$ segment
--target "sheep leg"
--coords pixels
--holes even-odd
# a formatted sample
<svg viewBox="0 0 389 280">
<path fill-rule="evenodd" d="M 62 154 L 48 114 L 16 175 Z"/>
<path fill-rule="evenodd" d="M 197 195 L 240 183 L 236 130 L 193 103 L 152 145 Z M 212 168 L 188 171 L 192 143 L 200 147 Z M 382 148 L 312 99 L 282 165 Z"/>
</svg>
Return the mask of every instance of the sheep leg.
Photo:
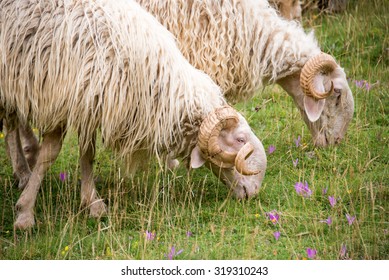
<svg viewBox="0 0 389 280">
<path fill-rule="evenodd" d="M 85 152 L 80 149 L 80 153 L 81 183 L 81 206 L 85 206 L 90 207 L 90 216 L 95 217 L 99 217 L 103 215 L 107 212 L 106 206 L 102 199 L 100 199 L 97 193 L 93 177 L 93 163 L 95 155 L 95 147 L 96 137 L 94 134 L 92 141 Z"/>
<path fill-rule="evenodd" d="M 7 124 L 7 133 L 5 138 L 6 148 L 8 155 L 11 160 L 12 165 L 14 173 L 14 176 L 19 180 L 18 189 L 23 190 L 27 184 L 29 180 L 31 173 L 28 163 L 23 152 L 22 145 L 20 139 L 20 134 L 17 123 L 16 119 L 10 118 Z"/>
<path fill-rule="evenodd" d="M 34 208 L 39 187 L 47 170 L 56 159 L 61 149 L 65 133 L 62 127 L 60 127 L 49 133 L 43 135 L 43 139 L 41 149 L 38 156 L 37 162 L 34 168 L 27 184 L 16 204 L 17 218 L 14 224 L 15 229 L 19 229 L 24 230 L 30 228 L 35 224 L 34 217 Z"/>
<path fill-rule="evenodd" d="M 30 125 L 28 124 L 19 127 L 19 132 L 21 137 L 23 150 L 25 157 L 31 170 L 33 169 L 37 161 L 38 154 L 39 150 L 39 142 L 32 129 Z"/>
</svg>

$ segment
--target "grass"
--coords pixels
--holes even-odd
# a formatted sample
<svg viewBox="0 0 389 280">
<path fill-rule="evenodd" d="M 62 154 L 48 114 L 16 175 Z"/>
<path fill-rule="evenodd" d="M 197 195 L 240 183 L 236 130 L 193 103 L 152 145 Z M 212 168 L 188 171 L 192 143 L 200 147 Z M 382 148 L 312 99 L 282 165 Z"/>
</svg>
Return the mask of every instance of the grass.
<svg viewBox="0 0 389 280">
<path fill-rule="evenodd" d="M 155 165 L 131 179 L 122 177 L 121 167 L 109 151 L 99 150 L 95 165 L 97 188 L 109 207 L 109 214 L 100 220 L 89 218 L 87 210 L 80 208 L 80 192 L 77 141 L 75 135 L 68 135 L 60 156 L 46 176 L 36 204 L 36 226 L 30 232 L 13 232 L 13 222 L 15 217 L 14 206 L 20 193 L 16 188 L 8 159 L 4 155 L 0 160 L 0 206 L 0 259 L 165 259 L 173 246 L 177 251 L 184 250 L 174 259 L 307 259 L 307 247 L 317 250 L 316 259 L 388 259 L 389 255 L 389 129 L 389 75 L 388 71 L 389 59 L 389 7 L 382 1 L 352 1 L 346 13 L 335 15 L 319 15 L 312 13 L 304 17 L 304 26 L 315 28 L 316 35 L 324 51 L 332 53 L 346 70 L 355 99 L 355 114 L 345 139 L 340 145 L 323 149 L 313 147 L 311 137 L 291 99 L 278 87 L 269 87 L 249 101 L 236 106 L 246 117 L 266 148 L 273 144 L 277 149 L 268 156 L 268 169 L 259 195 L 253 199 L 240 201 L 231 197 L 227 189 L 205 168 L 188 173 L 183 167 L 174 172 L 163 172 Z M 307 182 L 313 194 L 308 198 L 298 195 L 294 188 L 295 182 Z M 370 90 L 358 87 L 355 82 L 362 80 L 376 85 Z M 274 210 L 280 215 L 276 224 L 269 220 L 267 213 Z M 352 225 L 347 224 L 346 214 L 357 217 Z M 327 196 L 334 196 L 337 201 L 333 208 L 330 204 Z M 155 233 L 154 240 L 147 240 L 146 230 Z M 0 135 L 0 154 L 5 155 L 3 139 Z M 68 176 L 64 182 L 59 179 L 60 172 L 66 172 Z M 300 135 L 302 144 L 297 148 L 294 141 Z M 331 226 L 323 223 L 329 217 L 333 218 Z M 281 235 L 277 242 L 273 235 L 277 230 Z M 341 254 L 342 245 L 347 248 L 346 254 Z M 296 168 L 291 162 L 299 158 Z"/>
</svg>

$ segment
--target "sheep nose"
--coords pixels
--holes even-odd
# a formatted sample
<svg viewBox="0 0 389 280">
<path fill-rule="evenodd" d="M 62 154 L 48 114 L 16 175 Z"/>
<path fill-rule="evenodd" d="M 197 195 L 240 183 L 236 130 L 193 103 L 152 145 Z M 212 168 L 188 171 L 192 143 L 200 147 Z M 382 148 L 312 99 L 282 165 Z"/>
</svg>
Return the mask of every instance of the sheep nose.
<svg viewBox="0 0 389 280">
<path fill-rule="evenodd" d="M 335 137 L 335 144 L 339 144 L 341 142 L 342 138 L 343 137 L 337 136 L 339 137 Z"/>
</svg>

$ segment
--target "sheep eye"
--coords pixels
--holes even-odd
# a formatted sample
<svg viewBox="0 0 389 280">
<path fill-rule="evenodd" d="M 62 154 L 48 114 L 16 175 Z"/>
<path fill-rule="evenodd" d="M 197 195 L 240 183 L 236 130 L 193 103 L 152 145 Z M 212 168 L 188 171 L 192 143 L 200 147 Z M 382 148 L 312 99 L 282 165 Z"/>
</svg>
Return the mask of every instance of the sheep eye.
<svg viewBox="0 0 389 280">
<path fill-rule="evenodd" d="M 241 143 L 245 143 L 245 139 L 243 138 L 237 138 L 237 142 Z"/>
</svg>

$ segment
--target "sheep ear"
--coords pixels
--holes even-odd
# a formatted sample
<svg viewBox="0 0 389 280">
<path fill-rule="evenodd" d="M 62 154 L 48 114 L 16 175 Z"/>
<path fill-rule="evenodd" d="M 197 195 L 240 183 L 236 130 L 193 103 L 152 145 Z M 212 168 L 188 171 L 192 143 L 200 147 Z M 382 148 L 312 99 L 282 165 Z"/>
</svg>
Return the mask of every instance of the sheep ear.
<svg viewBox="0 0 389 280">
<path fill-rule="evenodd" d="M 304 96 L 304 108 L 306 113 L 309 120 L 309 121 L 314 122 L 318 120 L 324 108 L 325 103 L 325 99 L 316 100 L 313 98 L 306 96 Z"/>
<path fill-rule="evenodd" d="M 190 167 L 195 169 L 200 167 L 206 162 L 202 155 L 201 154 L 200 150 L 198 146 L 197 146 L 192 150 L 191 154 L 190 165 Z"/>
</svg>

